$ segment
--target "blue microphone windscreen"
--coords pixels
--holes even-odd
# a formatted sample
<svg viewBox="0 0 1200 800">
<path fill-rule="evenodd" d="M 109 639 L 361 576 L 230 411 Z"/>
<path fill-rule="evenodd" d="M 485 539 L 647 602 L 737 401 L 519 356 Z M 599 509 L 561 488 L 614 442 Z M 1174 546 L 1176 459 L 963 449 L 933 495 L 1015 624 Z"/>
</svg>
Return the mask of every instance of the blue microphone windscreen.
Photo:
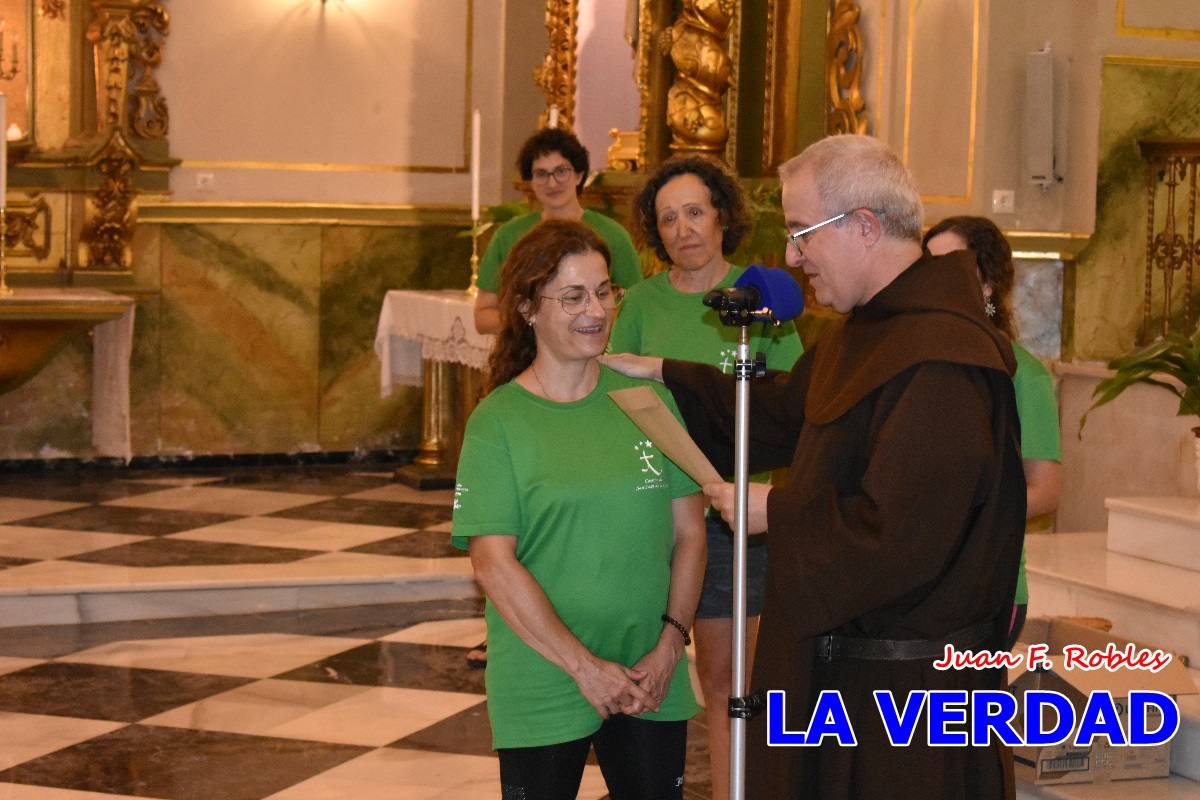
<svg viewBox="0 0 1200 800">
<path fill-rule="evenodd" d="M 799 316 L 804 309 L 804 295 L 800 284 L 784 269 L 767 267 L 758 263 L 747 268 L 734 284 L 738 287 L 752 286 L 758 289 L 762 297 L 763 305 L 770 308 L 778 321 L 787 321 Z"/>
</svg>

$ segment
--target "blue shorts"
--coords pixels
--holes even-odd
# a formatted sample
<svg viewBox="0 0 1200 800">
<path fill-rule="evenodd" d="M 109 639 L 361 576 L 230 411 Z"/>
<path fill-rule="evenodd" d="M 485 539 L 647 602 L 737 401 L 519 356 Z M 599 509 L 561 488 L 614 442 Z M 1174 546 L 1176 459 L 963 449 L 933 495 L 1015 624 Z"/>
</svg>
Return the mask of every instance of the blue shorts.
<svg viewBox="0 0 1200 800">
<path fill-rule="evenodd" d="M 720 517 L 710 513 L 706 518 L 707 560 L 700 600 L 696 616 L 701 619 L 722 618 L 731 619 L 733 611 L 733 533 Z M 747 543 L 746 596 L 748 617 L 761 615 L 767 573 L 768 561 L 767 537 L 763 535 L 749 536 Z"/>
</svg>

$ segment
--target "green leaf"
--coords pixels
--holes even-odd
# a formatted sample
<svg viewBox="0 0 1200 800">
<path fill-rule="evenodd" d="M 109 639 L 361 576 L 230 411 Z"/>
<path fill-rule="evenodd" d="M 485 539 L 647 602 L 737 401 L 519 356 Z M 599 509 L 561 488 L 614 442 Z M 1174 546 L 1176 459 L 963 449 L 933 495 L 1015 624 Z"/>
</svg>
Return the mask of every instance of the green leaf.
<svg viewBox="0 0 1200 800">
<path fill-rule="evenodd" d="M 1131 386 L 1139 383 L 1159 387 L 1170 392 L 1180 399 L 1179 415 L 1200 415 L 1200 328 L 1192 336 L 1187 337 L 1177 333 L 1171 333 L 1151 343 L 1110 361 L 1107 366 L 1114 371 L 1113 376 L 1099 382 L 1093 392 L 1093 403 L 1080 419 L 1080 437 L 1088 415 L 1091 411 L 1112 401 Z"/>
</svg>

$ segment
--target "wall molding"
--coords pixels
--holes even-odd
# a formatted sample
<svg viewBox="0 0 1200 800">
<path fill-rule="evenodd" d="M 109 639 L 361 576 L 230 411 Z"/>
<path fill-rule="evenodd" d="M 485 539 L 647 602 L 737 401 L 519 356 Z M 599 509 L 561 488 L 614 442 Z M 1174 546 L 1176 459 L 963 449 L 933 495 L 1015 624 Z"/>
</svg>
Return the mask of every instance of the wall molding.
<svg viewBox="0 0 1200 800">
<path fill-rule="evenodd" d="M 295 225 L 405 227 L 439 226 L 470 228 L 470 215 L 468 206 L 448 204 L 398 205 L 265 202 L 163 202 L 143 201 L 139 206 L 139 221 L 146 224 L 218 224 Z"/>
</svg>

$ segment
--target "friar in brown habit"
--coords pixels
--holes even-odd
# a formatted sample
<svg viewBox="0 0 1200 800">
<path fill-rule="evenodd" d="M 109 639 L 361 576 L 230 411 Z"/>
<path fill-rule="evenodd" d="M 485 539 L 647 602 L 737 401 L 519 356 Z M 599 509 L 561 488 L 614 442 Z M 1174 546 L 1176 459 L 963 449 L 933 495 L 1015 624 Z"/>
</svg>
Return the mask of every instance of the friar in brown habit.
<svg viewBox="0 0 1200 800">
<path fill-rule="evenodd" d="M 1025 517 L 1025 487 L 1019 450 L 1019 426 L 1011 378 L 1015 365 L 1011 344 L 987 319 L 973 256 L 968 251 L 934 258 L 920 247 L 922 208 L 909 173 L 889 147 L 870 137 L 844 135 L 824 138 L 781 167 L 783 211 L 791 232 L 787 263 L 804 270 L 819 301 L 848 316 L 830 326 L 791 371 L 751 384 L 751 470 L 791 465 L 783 485 L 750 484 L 749 533 L 769 530 L 770 570 L 751 688 L 786 691 L 786 730 L 805 731 L 819 691 L 840 690 L 858 745 L 843 748 L 828 737 L 820 747 L 767 747 L 765 713 L 747 724 L 747 796 L 750 800 L 881 798 L 959 798 L 973 800 L 1014 797 L 1011 753 L 1003 746 L 929 747 L 925 712 L 909 747 L 893 747 L 886 737 L 872 691 L 889 690 L 901 709 L 912 689 L 1002 689 L 1001 670 L 936 670 L 932 665 L 948 643 L 965 650 L 1002 649 L 1010 619 Z M 673 393 L 692 435 L 724 475 L 732 473 L 733 380 L 707 365 L 610 355 L 611 366 L 664 381 Z M 725 482 L 704 487 L 716 508 L 732 523 L 734 486 Z"/>
</svg>

